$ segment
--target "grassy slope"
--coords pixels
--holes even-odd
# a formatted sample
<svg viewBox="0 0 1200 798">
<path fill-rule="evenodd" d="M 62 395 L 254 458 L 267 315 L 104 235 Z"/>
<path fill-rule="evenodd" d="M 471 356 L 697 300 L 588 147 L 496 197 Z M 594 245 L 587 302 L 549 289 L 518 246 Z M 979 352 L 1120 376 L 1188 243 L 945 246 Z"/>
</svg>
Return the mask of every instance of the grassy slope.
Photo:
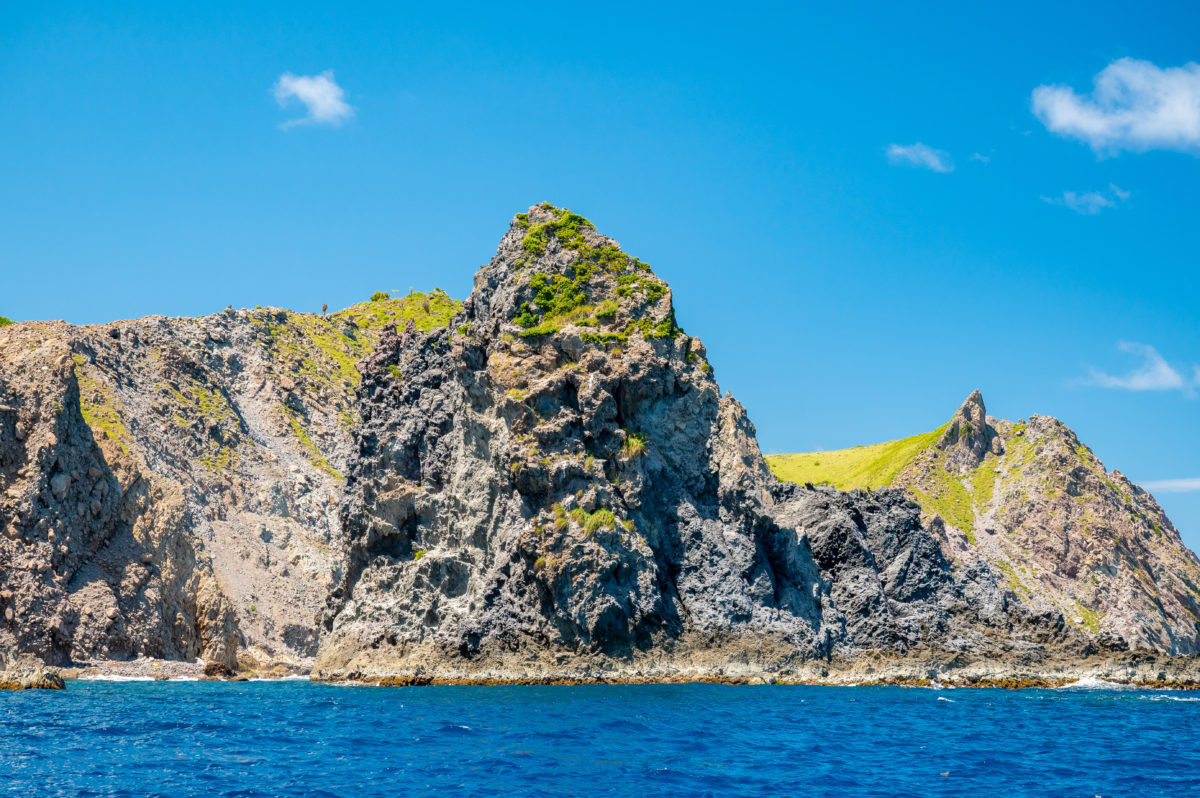
<svg viewBox="0 0 1200 798">
<path fill-rule="evenodd" d="M 781 480 L 799 483 L 810 482 L 815 484 L 826 483 L 842 490 L 861 488 L 876 488 L 889 485 L 899 471 L 922 451 L 937 442 L 947 425 L 943 425 L 934 431 L 894 441 L 840 450 L 794 454 L 767 455 L 766 460 L 773 473 Z"/>
</svg>

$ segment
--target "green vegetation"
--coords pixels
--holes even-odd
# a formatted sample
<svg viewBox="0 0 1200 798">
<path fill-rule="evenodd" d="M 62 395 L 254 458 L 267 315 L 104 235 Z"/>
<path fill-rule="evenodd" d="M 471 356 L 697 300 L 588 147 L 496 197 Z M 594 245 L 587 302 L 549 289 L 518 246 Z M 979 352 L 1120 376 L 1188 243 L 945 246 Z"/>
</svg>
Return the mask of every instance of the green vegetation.
<svg viewBox="0 0 1200 798">
<path fill-rule="evenodd" d="M 293 432 L 309 455 L 310 461 L 318 468 L 338 480 L 342 480 L 343 476 L 333 468 L 322 454 L 311 437 L 301 423 L 296 412 L 286 406 L 282 406 L 282 410 Z"/>
<path fill-rule="evenodd" d="M 620 451 L 621 456 L 626 459 L 632 459 L 645 454 L 646 450 L 645 440 L 643 436 L 634 432 L 626 431 L 626 437 Z"/>
<path fill-rule="evenodd" d="M 428 550 L 421 549 L 414 552 L 413 556 L 413 560 L 415 561 L 419 560 L 427 554 Z"/>
<path fill-rule="evenodd" d="M 1076 608 L 1079 617 L 1082 621 L 1081 625 L 1085 627 L 1094 634 L 1099 633 L 1101 622 L 1106 614 L 1097 612 L 1086 607 L 1078 602 L 1076 602 Z"/>
<path fill-rule="evenodd" d="M 941 466 L 929 469 L 929 476 L 933 479 L 928 492 L 915 488 L 910 489 L 917 501 L 925 510 L 938 514 L 947 522 L 964 532 L 970 543 L 974 544 L 974 501 L 960 478 L 946 472 Z"/>
<path fill-rule="evenodd" d="M 600 529 L 615 529 L 617 523 L 617 519 L 612 512 L 604 508 L 600 508 L 591 513 L 584 514 L 582 522 L 586 535 L 590 536 Z"/>
<path fill-rule="evenodd" d="M 374 302 L 378 302 L 387 300 L 390 298 L 390 294 L 385 291 L 376 291 L 370 296 L 369 301 Z"/>
<path fill-rule="evenodd" d="M 606 300 L 595 306 L 589 303 L 592 278 L 608 275 L 617 283 L 616 294 L 622 298 L 640 296 L 642 302 L 652 303 L 668 293 L 667 285 L 651 274 L 650 266 L 610 245 L 595 247 L 587 243 L 584 233 L 595 229 L 587 219 L 570 211 L 544 204 L 543 208 L 554 214 L 553 219 L 530 226 L 521 245 L 533 257 L 543 254 L 550 239 L 556 239 L 563 248 L 578 253 L 578 257 L 570 266 L 571 274 L 534 273 L 529 280 L 534 295 L 533 303 L 522 303 L 513 319 L 524 337 L 551 334 L 572 323 L 587 327 L 598 327 L 615 320 L 619 307 L 615 300 Z M 647 338 L 671 338 L 681 332 L 672 313 L 656 324 L 645 318 L 632 321 L 623 330 L 584 334 L 584 338 L 594 343 L 624 342 L 635 332 Z"/>
<path fill-rule="evenodd" d="M 0 327 L 7 326 L 16 323 L 8 318 L 0 315 Z"/>
<path fill-rule="evenodd" d="M 393 325 L 405 326 L 410 319 L 419 330 L 426 331 L 447 325 L 462 305 L 439 288 L 428 294 L 417 292 L 401 298 L 384 297 L 355 305 L 327 316 L 279 311 L 252 312 L 250 320 L 262 330 L 279 372 L 294 375 L 309 386 L 328 386 L 342 397 L 338 409 L 344 411 L 349 402 L 349 394 L 362 380 L 355 364 L 372 351 L 383 329 Z"/>
<path fill-rule="evenodd" d="M 898 473 L 922 452 L 935 444 L 948 425 L 944 425 L 931 432 L 889 442 L 833 451 L 770 455 L 765 458 L 771 470 L 779 480 L 801 483 L 828 484 L 841 490 L 880 488 L 889 485 Z"/>
<path fill-rule="evenodd" d="M 194 429 L 199 425 L 206 430 L 215 425 L 227 431 L 222 437 L 204 436 L 199 443 L 201 451 L 195 462 L 213 472 L 229 472 L 235 469 L 238 461 L 238 437 L 236 432 L 229 432 L 229 427 L 239 428 L 241 421 L 225 393 L 218 389 L 214 389 L 194 378 L 188 377 L 179 388 L 175 384 L 161 383 L 157 386 L 165 397 L 169 397 L 173 407 L 172 419 L 175 426 L 183 430 Z"/>
<path fill-rule="evenodd" d="M 401 370 L 396 364 L 390 364 L 385 367 L 389 374 L 398 382 L 402 381 L 403 377 Z"/>
<path fill-rule="evenodd" d="M 130 453 L 129 444 L 131 436 L 120 415 L 117 401 L 104 386 L 90 376 L 84 368 L 86 360 L 77 354 L 72 356 L 75 364 L 73 370 L 79 387 L 81 415 L 97 440 L 106 439 L 113 441 L 126 456 Z"/>
<path fill-rule="evenodd" d="M 564 248 L 577 250 L 587 246 L 582 235 L 583 229 L 594 230 L 592 223 L 580 215 L 563 209 L 555 208 L 546 208 L 556 214 L 556 218 L 530 227 L 522 242 L 524 249 L 532 255 L 539 255 L 544 251 L 550 237 L 558 238 Z M 526 215 L 526 225 L 528 220 Z"/>
<path fill-rule="evenodd" d="M 461 302 L 454 300 L 439 287 L 428 293 L 414 292 L 404 297 L 390 298 L 385 295 L 380 299 L 373 298 L 370 302 L 358 304 L 332 314 L 329 318 L 331 322 L 351 322 L 360 329 L 374 331 L 394 324 L 402 328 L 411 319 L 417 328 L 425 333 L 436 328 L 448 327 L 451 320 L 461 308 Z M 373 339 L 367 349 L 373 348 Z"/>
<path fill-rule="evenodd" d="M 971 473 L 972 497 L 975 505 L 980 506 L 990 504 L 994 495 L 997 473 L 994 462 L 983 462 Z"/>
<path fill-rule="evenodd" d="M 590 513 L 578 507 L 571 510 L 566 517 L 583 528 L 586 535 L 590 536 L 600 529 L 615 529 L 618 523 L 616 516 L 609 510 L 605 508 L 599 508 Z M 556 519 L 555 527 L 561 529 L 565 524 L 559 526 L 559 519 L 564 517 L 557 514 L 563 510 L 560 505 L 555 505 Z"/>
</svg>

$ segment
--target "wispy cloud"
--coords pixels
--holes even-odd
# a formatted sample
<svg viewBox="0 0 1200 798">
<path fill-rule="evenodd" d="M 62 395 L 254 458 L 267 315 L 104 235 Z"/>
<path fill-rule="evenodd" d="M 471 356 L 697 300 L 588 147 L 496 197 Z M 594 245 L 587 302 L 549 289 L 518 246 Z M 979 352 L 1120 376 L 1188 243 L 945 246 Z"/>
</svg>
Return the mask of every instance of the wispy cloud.
<svg viewBox="0 0 1200 798">
<path fill-rule="evenodd" d="M 1190 62 L 1181 67 L 1161 68 L 1148 61 L 1124 58 L 1111 63 L 1095 76 L 1092 95 L 1080 95 L 1070 86 L 1046 85 L 1037 87 L 1032 94 L 1032 110 L 1050 132 L 1087 142 L 1098 154 L 1116 154 L 1123 150 L 1138 151 L 1161 149 L 1200 154 L 1200 64 Z"/>
<path fill-rule="evenodd" d="M 989 164 L 991 159 L 991 155 L 985 155 L 978 152 L 974 152 L 971 157 L 971 161 L 977 161 L 985 165 L 985 166 Z"/>
<path fill-rule="evenodd" d="M 1142 365 L 1122 376 L 1115 376 L 1101 370 L 1093 368 L 1089 370 L 1089 376 L 1082 381 L 1085 384 L 1102 388 L 1135 391 L 1168 391 L 1179 390 L 1189 397 L 1195 396 L 1195 389 L 1200 383 L 1200 367 L 1194 366 L 1195 375 L 1193 379 L 1188 379 L 1178 369 L 1167 362 L 1153 346 L 1139 343 L 1122 341 L 1118 345 L 1120 350 L 1141 358 Z"/>
<path fill-rule="evenodd" d="M 1110 184 L 1109 188 L 1106 192 L 1092 191 L 1080 193 L 1072 191 L 1064 191 L 1061 195 L 1054 197 L 1041 196 L 1043 201 L 1050 204 L 1065 207 L 1082 215 L 1095 215 L 1108 208 L 1113 208 L 1130 197 L 1130 193 L 1121 189 L 1114 184 Z"/>
<path fill-rule="evenodd" d="M 1140 483 L 1141 487 L 1152 492 L 1169 493 L 1177 493 L 1200 492 L 1200 478 L 1184 478 L 1182 479 L 1155 480 Z"/>
<path fill-rule="evenodd" d="M 301 124 L 328 124 L 337 125 L 354 114 L 353 108 L 345 102 L 343 89 L 335 82 L 332 69 L 318 75 L 308 76 L 298 76 L 288 72 L 282 74 L 273 88 L 275 98 L 281 107 L 288 105 L 293 99 L 298 100 L 305 106 L 307 113 L 305 117 L 288 121 L 281 126 L 285 128 Z"/>
<path fill-rule="evenodd" d="M 890 163 L 894 165 L 922 168 L 941 173 L 947 173 L 954 170 L 954 164 L 949 154 L 941 150 L 934 149 L 922 143 L 918 142 L 907 146 L 892 143 L 886 149 L 886 154 Z"/>
</svg>

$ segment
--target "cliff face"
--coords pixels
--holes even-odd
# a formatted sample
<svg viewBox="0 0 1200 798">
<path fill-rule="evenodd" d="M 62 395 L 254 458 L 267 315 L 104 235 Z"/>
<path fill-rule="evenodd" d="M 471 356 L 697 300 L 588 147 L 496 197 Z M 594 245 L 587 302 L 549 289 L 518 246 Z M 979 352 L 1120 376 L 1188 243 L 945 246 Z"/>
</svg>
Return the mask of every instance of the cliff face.
<svg viewBox="0 0 1200 798">
<path fill-rule="evenodd" d="M 0 603 L 0 650 L 31 652 L 52 663 L 147 656 L 221 661 L 230 667 L 265 662 L 304 666 L 317 651 L 316 619 L 342 567 L 345 549 L 337 513 L 351 451 L 357 359 L 371 351 L 384 325 L 412 318 L 424 326 L 442 322 L 459 307 L 442 293 L 361 305 L 325 318 L 276 310 L 232 311 L 201 319 L 153 318 L 88 327 L 38 322 L 0 328 Z"/>
<path fill-rule="evenodd" d="M 326 678 L 417 673 L 432 678 L 498 678 L 515 673 L 550 678 L 603 674 L 636 677 L 720 672 L 732 663 L 749 672 L 787 672 L 815 662 L 932 652 L 1039 659 L 1046 651 L 1088 651 L 1090 637 L 1021 600 L 985 567 L 956 569 L 933 532 L 921 525 L 919 508 L 897 491 L 843 493 L 781 485 L 769 474 L 742 406 L 718 390 L 701 343 L 675 327 L 669 288 L 580 217 L 553 207 L 535 207 L 515 220 L 450 328 L 386 336 L 364 367 L 357 459 L 350 470 L 342 526 L 351 543 L 350 563 L 330 602 L 315 673 Z"/>
<path fill-rule="evenodd" d="M 828 481 L 839 486 L 865 481 L 900 489 L 920 504 L 925 525 L 936 533 L 945 557 L 958 567 L 988 569 L 1001 589 L 1042 615 L 1062 618 L 1062 623 L 1110 645 L 1178 654 L 1200 653 L 1200 564 L 1152 496 L 1129 481 L 1118 471 L 1109 472 L 1069 428 L 1054 418 L 1039 416 L 1017 423 L 989 417 L 978 391 L 966 400 L 950 422 L 932 434 L 878 447 L 767 458 L 781 478 L 804 481 Z"/>
<path fill-rule="evenodd" d="M 359 305 L 328 317 L 274 310 L 232 311 L 200 319 L 149 319 L 89 327 L 27 322 L 0 329 L 0 648 L 57 663 L 145 656 L 214 660 L 245 669 L 275 664 L 307 669 L 324 678 L 566 679 L 714 677 L 735 674 L 814 678 L 876 661 L 1037 663 L 1083 657 L 1126 645 L 1174 653 L 1193 632 L 1181 615 L 1164 616 L 1158 636 L 1078 620 L 1005 569 L 954 516 L 930 511 L 919 490 L 943 502 L 945 472 L 962 486 L 1010 455 L 1026 463 L 1017 431 L 988 421 L 979 401 L 904 460 L 900 489 L 849 492 L 779 482 L 768 469 L 742 405 L 720 393 L 701 343 L 676 327 L 669 287 L 574 213 L 543 204 L 517 216 L 462 306 L 439 292 Z M 1108 552 L 1113 575 L 1089 565 L 1097 581 L 1080 606 L 1121 601 L 1141 584 L 1138 568 L 1169 570 L 1182 591 L 1195 562 L 1150 499 L 1129 485 L 1130 506 L 1162 530 L 1163 544 Z M 1012 515 L 1011 564 L 1065 506 Z M 1059 586 L 1070 556 L 1048 543 L 1020 563 Z M 1035 446 L 1049 477 L 1066 479 L 1063 461 Z M 998 504 L 978 517 L 981 530 L 1008 517 Z M 998 476 L 992 497 L 1030 488 Z M 1021 434 L 1038 440 L 1034 421 Z"/>
</svg>

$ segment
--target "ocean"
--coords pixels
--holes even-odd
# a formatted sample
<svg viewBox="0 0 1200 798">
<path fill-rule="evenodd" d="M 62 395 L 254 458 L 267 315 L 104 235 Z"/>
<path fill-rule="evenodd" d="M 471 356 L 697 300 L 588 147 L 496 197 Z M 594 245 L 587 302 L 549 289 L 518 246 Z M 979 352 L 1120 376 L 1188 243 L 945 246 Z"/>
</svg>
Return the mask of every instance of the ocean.
<svg viewBox="0 0 1200 798">
<path fill-rule="evenodd" d="M 0 792 L 20 796 L 553 796 L 1140 796 L 1195 796 L 1200 794 L 1200 694 L 1112 689 L 1099 685 L 1053 690 L 923 689 L 919 688 L 691 685 L 385 688 L 300 682 L 77 682 L 62 691 L 28 691 L 0 694 Z"/>
</svg>

